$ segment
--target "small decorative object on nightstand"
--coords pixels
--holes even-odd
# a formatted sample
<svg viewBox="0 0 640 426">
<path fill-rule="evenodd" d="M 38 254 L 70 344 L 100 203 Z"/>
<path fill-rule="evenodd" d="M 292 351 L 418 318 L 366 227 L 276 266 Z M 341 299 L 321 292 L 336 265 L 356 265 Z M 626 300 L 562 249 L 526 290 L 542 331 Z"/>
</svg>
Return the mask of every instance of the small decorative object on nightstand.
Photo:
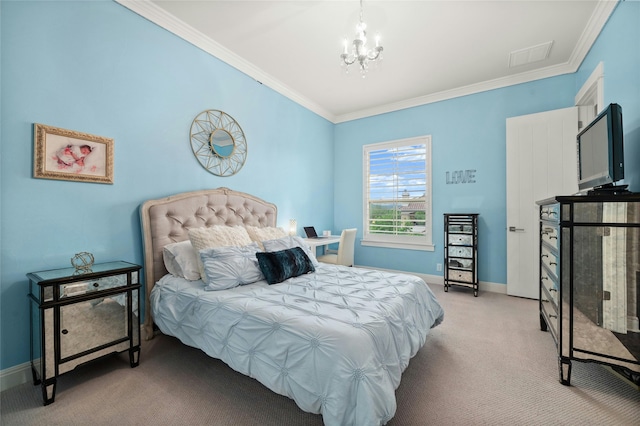
<svg viewBox="0 0 640 426">
<path fill-rule="evenodd" d="M 444 233 L 445 237 L 444 256 L 444 291 L 447 292 L 449 287 L 452 285 L 469 287 L 473 289 L 474 296 L 478 296 L 478 285 L 479 283 L 477 269 L 478 235 L 478 214 L 473 213 L 469 214 L 444 214 Z"/>
<path fill-rule="evenodd" d="M 82 252 L 75 254 L 71 261 L 72 266 L 76 269 L 76 273 L 92 272 L 90 271 L 94 263 L 94 257 L 91 253 L 86 252 Z"/>
<path fill-rule="evenodd" d="M 72 260 L 73 268 L 68 268 L 28 273 L 30 284 L 31 362 L 34 385 L 41 384 L 44 406 L 54 402 L 58 376 L 70 371 L 79 365 L 110 354 L 128 351 L 131 368 L 139 364 L 140 347 L 139 294 L 140 289 L 139 272 L 142 266 L 122 261 L 94 264 L 79 261 L 80 270 Z"/>
</svg>

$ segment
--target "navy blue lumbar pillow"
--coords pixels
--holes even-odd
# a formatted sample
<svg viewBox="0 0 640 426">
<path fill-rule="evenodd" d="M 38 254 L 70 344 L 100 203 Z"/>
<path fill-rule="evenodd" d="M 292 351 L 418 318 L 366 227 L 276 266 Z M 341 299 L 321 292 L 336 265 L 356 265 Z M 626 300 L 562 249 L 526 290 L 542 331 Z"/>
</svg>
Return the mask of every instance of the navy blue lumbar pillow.
<svg viewBox="0 0 640 426">
<path fill-rule="evenodd" d="M 268 283 L 273 284 L 279 283 L 287 279 L 315 271 L 313 264 L 302 248 L 298 247 L 272 252 L 257 252 L 256 255 L 260 268 Z"/>
</svg>

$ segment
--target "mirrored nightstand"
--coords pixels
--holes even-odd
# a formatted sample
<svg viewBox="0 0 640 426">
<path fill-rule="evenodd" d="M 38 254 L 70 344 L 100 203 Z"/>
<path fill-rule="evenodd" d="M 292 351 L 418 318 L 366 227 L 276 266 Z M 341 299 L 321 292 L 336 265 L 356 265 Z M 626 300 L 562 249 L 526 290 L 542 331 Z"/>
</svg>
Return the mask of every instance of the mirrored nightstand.
<svg viewBox="0 0 640 426">
<path fill-rule="evenodd" d="M 110 354 L 128 351 L 131 368 L 138 366 L 140 347 L 139 293 L 140 289 L 139 272 L 142 266 L 122 261 L 94 264 L 91 270 L 81 273 L 74 268 L 59 269 L 28 273 L 29 285 L 31 336 L 31 361 L 34 385 L 42 384 L 44 406 L 54 402 L 58 376 L 70 371 L 79 365 Z"/>
</svg>

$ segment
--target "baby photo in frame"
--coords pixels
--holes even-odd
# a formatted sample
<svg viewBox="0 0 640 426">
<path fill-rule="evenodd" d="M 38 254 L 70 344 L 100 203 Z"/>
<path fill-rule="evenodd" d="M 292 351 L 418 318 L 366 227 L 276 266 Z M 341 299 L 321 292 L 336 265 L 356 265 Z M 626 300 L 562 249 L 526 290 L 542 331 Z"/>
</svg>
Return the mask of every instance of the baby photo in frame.
<svg viewBox="0 0 640 426">
<path fill-rule="evenodd" d="M 34 178 L 51 179 L 113 184 L 113 139 L 65 129 L 34 123 Z"/>
</svg>

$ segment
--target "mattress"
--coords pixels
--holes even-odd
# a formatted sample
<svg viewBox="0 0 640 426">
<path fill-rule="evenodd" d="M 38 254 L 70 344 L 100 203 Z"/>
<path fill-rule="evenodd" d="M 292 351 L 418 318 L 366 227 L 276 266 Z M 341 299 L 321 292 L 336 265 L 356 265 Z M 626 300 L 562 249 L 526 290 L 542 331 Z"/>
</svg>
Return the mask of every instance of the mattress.
<svg viewBox="0 0 640 426">
<path fill-rule="evenodd" d="M 325 425 L 372 425 L 385 424 L 394 416 L 396 409 L 395 391 L 410 360 L 423 345 L 431 329 L 443 320 L 443 310 L 424 280 L 411 275 L 325 264 L 321 264 L 314 272 L 270 286 L 264 281 L 227 290 L 205 291 L 203 281 L 189 281 L 168 274 L 158 281 L 150 295 L 151 308 L 156 324 L 163 333 L 176 337 L 188 345 L 199 348 L 212 357 L 222 360 L 235 370 L 256 379 L 273 391 L 292 398 L 303 411 L 322 414 Z"/>
</svg>

